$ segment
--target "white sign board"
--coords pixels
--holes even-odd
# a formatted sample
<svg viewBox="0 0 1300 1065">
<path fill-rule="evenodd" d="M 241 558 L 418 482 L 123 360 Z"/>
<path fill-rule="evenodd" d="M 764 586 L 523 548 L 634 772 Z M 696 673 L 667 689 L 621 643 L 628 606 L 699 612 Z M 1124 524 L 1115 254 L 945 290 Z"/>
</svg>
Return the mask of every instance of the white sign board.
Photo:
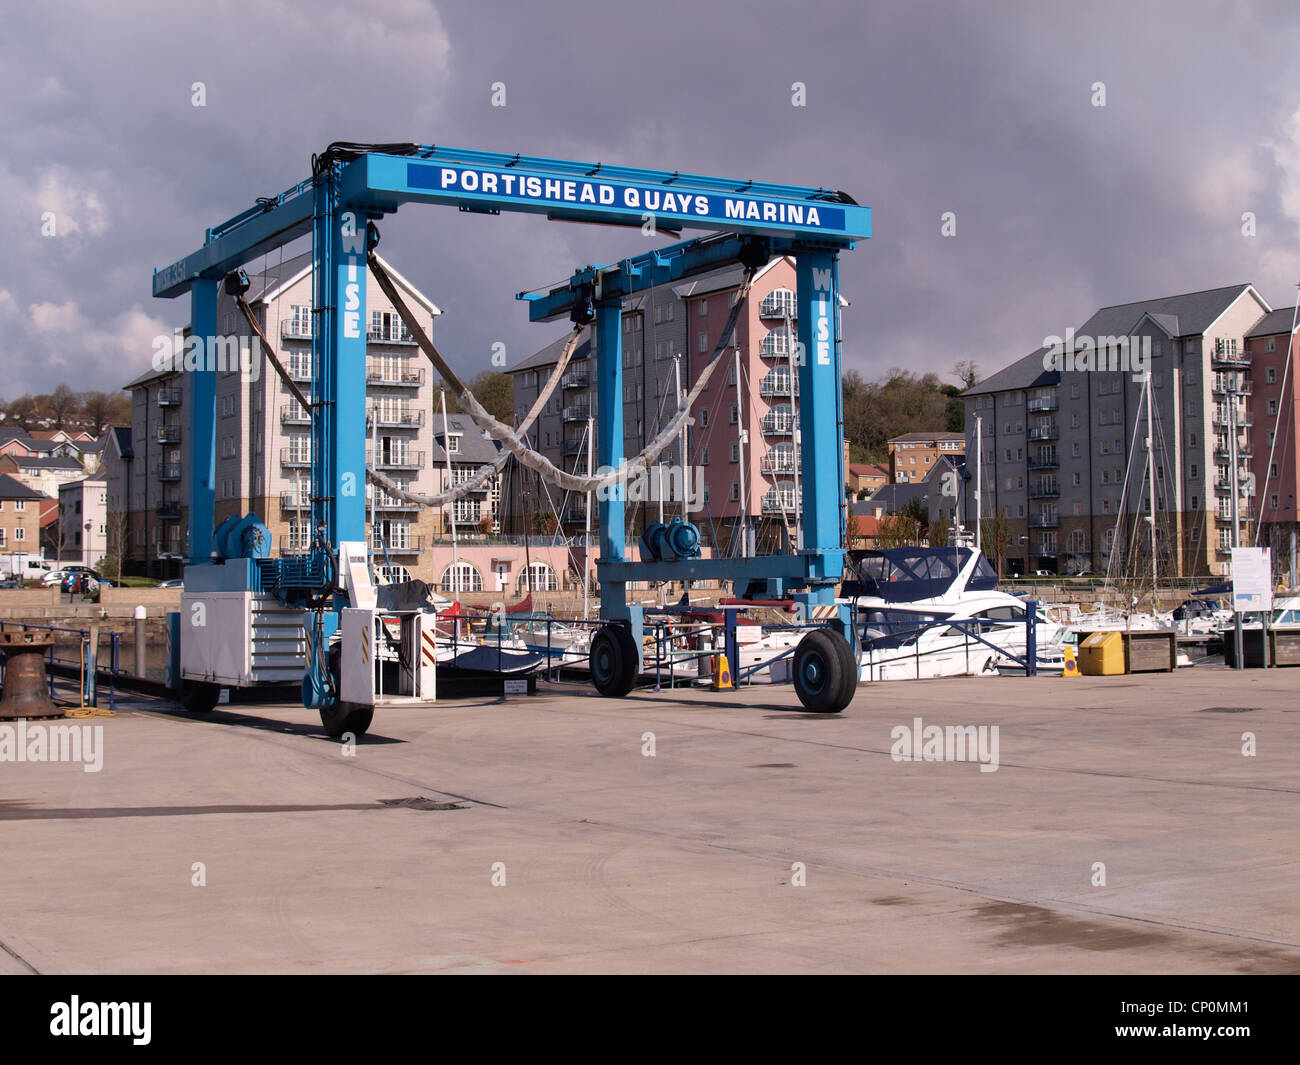
<svg viewBox="0 0 1300 1065">
<path fill-rule="evenodd" d="M 528 679 L 504 679 L 504 694 L 508 695 L 513 694 L 528 694 Z"/>
<path fill-rule="evenodd" d="M 1272 607 L 1271 554 L 1269 548 L 1232 548 L 1232 561 L 1233 609 L 1240 612 L 1269 611 Z"/>
</svg>

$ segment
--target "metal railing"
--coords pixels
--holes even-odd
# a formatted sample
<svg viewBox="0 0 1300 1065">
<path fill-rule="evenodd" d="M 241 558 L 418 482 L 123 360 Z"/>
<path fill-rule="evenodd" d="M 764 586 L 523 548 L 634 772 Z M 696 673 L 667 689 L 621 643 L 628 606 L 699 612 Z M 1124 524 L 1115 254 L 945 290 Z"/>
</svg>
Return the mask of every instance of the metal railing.
<svg viewBox="0 0 1300 1065">
<path fill-rule="evenodd" d="M 391 453 L 386 456 L 381 454 L 376 462 L 371 453 L 367 451 L 367 462 L 379 469 L 423 469 L 426 454 L 422 451 L 409 451 L 395 454 Z"/>
<path fill-rule="evenodd" d="M 281 450 L 280 461 L 282 466 L 300 468 L 305 468 L 311 466 L 311 457 L 309 453 L 286 447 Z"/>
<path fill-rule="evenodd" d="M 180 480 L 182 475 L 182 468 L 180 463 L 168 463 L 160 466 L 158 473 L 159 480 L 165 482 L 171 482 Z"/>
<path fill-rule="evenodd" d="M 300 424 L 305 425 L 311 423 L 311 414 L 296 403 L 282 405 L 280 409 L 280 420 L 282 424 Z"/>
<path fill-rule="evenodd" d="M 182 430 L 181 426 L 171 425 L 159 426 L 156 430 L 156 438 L 159 443 L 177 443 L 181 441 L 181 436 Z"/>
<path fill-rule="evenodd" d="M 159 390 L 157 401 L 159 406 L 179 406 L 182 401 L 182 390 L 178 388 L 165 388 Z"/>
<path fill-rule="evenodd" d="M 424 425 L 424 410 L 386 410 L 380 407 L 371 408 L 369 413 L 375 417 L 377 425 L 389 427 L 419 427 Z"/>
<path fill-rule="evenodd" d="M 91 656 L 91 631 L 83 629 L 0 620 L 0 632 L 33 630 L 51 633 L 55 637 L 50 647 L 46 665 L 50 699 L 57 699 L 56 680 L 57 667 L 71 672 L 75 670 L 77 678 L 75 693 L 81 707 L 98 707 L 98 678 L 105 675 L 109 683 L 108 710 L 117 711 L 116 690 L 118 676 L 129 676 L 120 664 L 121 633 L 100 633 L 93 662 Z M 58 634 L 68 634 L 76 637 L 78 656 L 75 661 L 58 657 L 59 643 Z M 103 642 L 106 638 L 107 644 L 108 665 L 100 665 L 106 649 Z M 4 652 L 0 649 L 0 678 L 3 678 Z M 64 639 L 64 647 L 74 641 Z"/>
<path fill-rule="evenodd" d="M 381 365 L 369 365 L 367 369 L 367 383 L 371 384 L 414 387 L 422 386 L 425 382 L 425 371 L 423 367 L 410 370 L 394 371 Z"/>
</svg>

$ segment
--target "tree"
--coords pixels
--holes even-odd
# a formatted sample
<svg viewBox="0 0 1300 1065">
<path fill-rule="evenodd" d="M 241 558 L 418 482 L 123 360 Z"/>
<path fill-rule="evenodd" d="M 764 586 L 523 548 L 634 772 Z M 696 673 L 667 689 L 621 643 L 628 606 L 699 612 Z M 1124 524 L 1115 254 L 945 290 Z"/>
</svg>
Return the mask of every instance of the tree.
<svg viewBox="0 0 1300 1065">
<path fill-rule="evenodd" d="M 7 410 L 8 420 L 16 423 L 25 430 L 29 430 L 39 425 L 41 418 L 41 408 L 36 397 L 28 392 L 10 403 Z"/>
<path fill-rule="evenodd" d="M 960 360 L 954 364 L 950 371 L 950 375 L 958 381 L 963 391 L 974 386 L 979 380 L 977 364 L 972 360 Z"/>
<path fill-rule="evenodd" d="M 111 425 L 129 425 L 131 417 L 130 402 L 124 394 L 118 393 L 111 394 L 99 391 L 92 391 L 84 394 L 81 409 L 82 424 L 93 436 L 98 437 Z"/>
<path fill-rule="evenodd" d="M 981 523 L 982 551 L 992 559 L 999 576 L 1001 579 L 1003 561 L 1014 540 L 1013 527 L 1007 517 L 1007 509 L 1004 505 L 996 516 L 983 519 Z"/>
<path fill-rule="evenodd" d="M 82 404 L 81 397 L 65 384 L 59 384 L 47 400 L 46 409 L 53 420 L 57 429 L 63 429 L 74 416 L 80 412 Z"/>
<path fill-rule="evenodd" d="M 941 514 L 937 519 L 929 524 L 928 539 L 931 546 L 938 547 L 947 545 L 951 529 L 951 522 L 947 516 Z"/>
<path fill-rule="evenodd" d="M 508 425 L 513 424 L 514 412 L 514 383 L 511 375 L 495 370 L 485 370 L 465 382 L 470 391 L 484 408 L 497 420 Z M 464 413 L 451 389 L 440 381 L 440 386 L 446 390 L 448 413 Z"/>
<path fill-rule="evenodd" d="M 887 515 L 880 519 L 876 536 L 876 547 L 883 549 L 919 544 L 921 525 L 913 516 L 901 514 Z"/>
</svg>

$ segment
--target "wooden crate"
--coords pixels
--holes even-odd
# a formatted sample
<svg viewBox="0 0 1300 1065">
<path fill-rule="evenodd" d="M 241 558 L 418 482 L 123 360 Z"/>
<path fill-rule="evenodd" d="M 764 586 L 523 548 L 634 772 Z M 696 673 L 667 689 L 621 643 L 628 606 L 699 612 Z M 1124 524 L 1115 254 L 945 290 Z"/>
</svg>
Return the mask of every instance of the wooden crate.
<svg viewBox="0 0 1300 1065">
<path fill-rule="evenodd" d="M 1172 672 L 1177 668 L 1177 630 L 1127 631 L 1123 632 L 1125 652 L 1126 671 L 1130 673 L 1163 671 Z"/>
</svg>

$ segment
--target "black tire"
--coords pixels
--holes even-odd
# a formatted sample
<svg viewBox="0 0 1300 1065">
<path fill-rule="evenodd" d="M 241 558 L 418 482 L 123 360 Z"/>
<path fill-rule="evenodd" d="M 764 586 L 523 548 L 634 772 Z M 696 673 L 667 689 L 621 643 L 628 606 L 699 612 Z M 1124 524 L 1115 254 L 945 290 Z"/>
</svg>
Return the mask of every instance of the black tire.
<svg viewBox="0 0 1300 1065">
<path fill-rule="evenodd" d="M 593 682 L 599 693 L 607 697 L 624 697 L 630 692 L 636 677 L 639 658 L 635 641 L 627 627 L 610 624 L 601 627 L 592 638 L 589 657 L 589 661 Z"/>
<path fill-rule="evenodd" d="M 326 732 L 331 738 L 338 739 L 348 732 L 358 738 L 366 733 L 373 720 L 374 707 L 340 701 L 333 707 L 318 709 L 322 724 Z M 341 691 L 341 643 L 336 643 L 328 650 L 328 663 L 333 679 L 336 691 Z"/>
<path fill-rule="evenodd" d="M 795 688 L 801 702 L 806 709 L 819 713 L 838 713 L 848 705 L 856 689 L 857 673 L 852 650 L 847 641 L 839 633 L 823 628 L 810 631 L 800 642 L 793 657 L 793 679 Z"/>
<path fill-rule="evenodd" d="M 349 703 L 340 703 L 333 707 L 327 708 L 322 707 L 319 711 L 323 727 L 331 738 L 338 739 L 349 733 L 358 738 L 366 733 L 372 722 L 373 716 L 373 707 Z"/>
<path fill-rule="evenodd" d="M 219 702 L 221 686 L 207 682 L 185 681 L 182 686 L 181 699 L 182 706 L 188 711 L 194 713 L 204 713 L 211 712 Z"/>
</svg>

